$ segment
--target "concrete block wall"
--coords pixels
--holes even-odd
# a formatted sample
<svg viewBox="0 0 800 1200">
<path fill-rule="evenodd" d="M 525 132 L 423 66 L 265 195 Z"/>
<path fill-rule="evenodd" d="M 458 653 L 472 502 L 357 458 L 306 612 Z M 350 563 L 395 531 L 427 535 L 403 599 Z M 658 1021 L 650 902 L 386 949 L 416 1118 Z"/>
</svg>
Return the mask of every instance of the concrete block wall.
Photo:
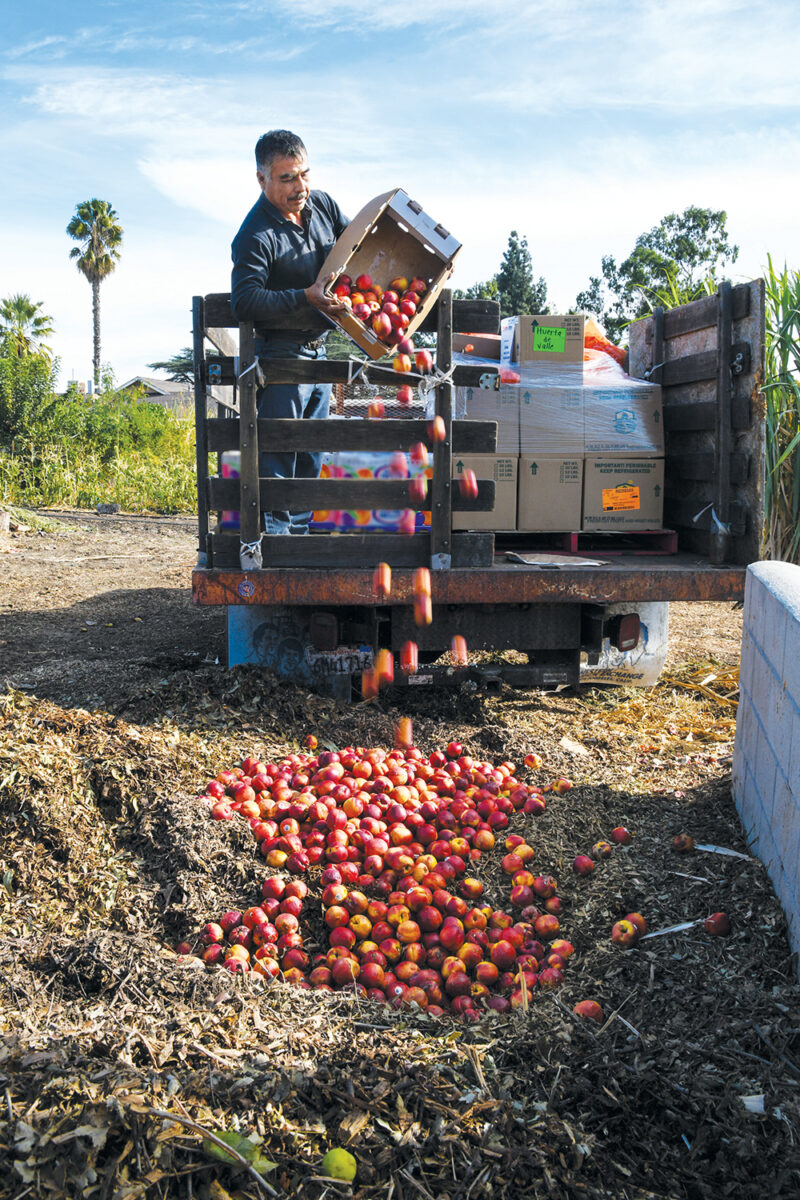
<svg viewBox="0 0 800 1200">
<path fill-rule="evenodd" d="M 745 596 L 739 701 L 733 767 L 733 796 L 754 853 L 764 862 L 788 920 L 791 947 L 800 954 L 800 567 L 780 562 L 761 562 L 748 567 Z"/>
</svg>

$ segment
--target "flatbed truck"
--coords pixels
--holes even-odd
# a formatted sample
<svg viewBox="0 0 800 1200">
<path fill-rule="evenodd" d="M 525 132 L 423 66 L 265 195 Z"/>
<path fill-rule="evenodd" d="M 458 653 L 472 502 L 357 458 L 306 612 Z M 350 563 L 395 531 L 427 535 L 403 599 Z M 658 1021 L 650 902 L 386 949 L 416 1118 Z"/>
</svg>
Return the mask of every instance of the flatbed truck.
<svg viewBox="0 0 800 1200">
<path fill-rule="evenodd" d="M 494 451 L 496 424 L 452 419 L 453 385 L 495 387 L 498 381 L 484 365 L 452 364 L 452 332 L 499 333 L 499 307 L 487 301 L 456 301 L 444 290 L 426 324 L 437 333 L 435 409 L 445 423 L 445 440 L 433 442 L 424 416 L 399 420 L 262 421 L 255 414 L 258 382 L 323 381 L 346 385 L 358 377 L 388 388 L 399 380 L 390 366 L 360 361 L 255 360 L 252 325 L 236 325 L 226 293 L 195 297 L 193 307 L 199 533 L 199 557 L 192 576 L 193 602 L 226 608 L 229 664 L 254 661 L 333 696 L 349 699 L 374 652 L 385 646 L 396 654 L 408 638 L 418 643 L 421 666 L 415 676 L 394 675 L 400 685 L 464 683 L 548 687 L 579 684 L 581 656 L 595 662 L 606 640 L 623 645 L 637 625 L 611 620 L 609 606 L 676 601 L 742 601 L 747 565 L 759 558 L 763 526 L 765 420 L 763 400 L 765 301 L 763 280 L 722 285 L 715 294 L 671 310 L 659 309 L 630 327 L 628 373 L 662 386 L 665 442 L 664 530 L 630 537 L 623 534 L 501 534 L 453 531 L 452 511 L 493 508 L 494 482 L 480 480 L 477 498 L 463 498 L 451 479 L 453 455 Z M 434 463 L 429 498 L 416 506 L 431 510 L 431 528 L 413 535 L 350 532 L 279 538 L 260 533 L 263 509 L 398 509 L 409 506 L 406 480 L 279 480 L 258 478 L 258 445 L 281 449 L 404 451 L 418 440 L 429 446 Z M 412 617 L 414 567 L 431 567 L 433 623 L 417 628 Z M 222 479 L 212 457 L 236 448 L 241 454 L 241 478 Z M 481 661 L 457 668 L 445 653 L 457 632 Z M 373 569 L 382 560 L 392 567 L 391 594 L 377 599 L 373 589 Z M 211 515 L 226 508 L 241 511 L 241 530 L 233 533 L 212 526 Z M 555 569 L 523 561 L 541 549 L 566 552 Z M 575 551 L 600 565 L 569 564 Z"/>
</svg>

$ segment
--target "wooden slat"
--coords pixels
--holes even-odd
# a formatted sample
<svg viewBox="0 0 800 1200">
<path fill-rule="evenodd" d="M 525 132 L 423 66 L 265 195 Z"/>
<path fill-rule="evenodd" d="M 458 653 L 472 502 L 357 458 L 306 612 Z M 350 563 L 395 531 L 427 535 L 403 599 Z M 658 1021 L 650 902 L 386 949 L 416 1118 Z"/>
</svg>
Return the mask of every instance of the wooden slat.
<svg viewBox="0 0 800 1200">
<path fill-rule="evenodd" d="M 409 499 L 409 481 L 401 479 L 262 479 L 258 482 L 261 511 L 355 510 L 374 511 L 395 511 L 407 508 L 424 511 L 430 507 L 430 496 L 423 501 L 413 502 Z M 211 476 L 207 482 L 208 506 L 215 511 L 240 509 L 240 480 Z M 462 497 L 458 489 L 454 489 L 452 507 L 458 511 L 490 512 L 495 504 L 495 480 L 478 480 L 478 497 Z"/>
<path fill-rule="evenodd" d="M 663 374 L 664 368 L 664 306 L 656 306 L 653 312 L 653 367 L 649 377 L 650 381 L 654 384 L 663 384 L 664 378 Z"/>
<path fill-rule="evenodd" d="M 357 371 L 359 379 L 390 387 L 397 387 L 403 382 L 416 387 L 422 377 L 418 372 L 412 372 L 399 376 L 390 363 L 370 363 L 361 371 L 362 364 L 357 360 L 295 359 L 268 358 L 260 360 L 264 381 L 270 384 L 318 383 L 325 382 L 346 384 L 352 381 Z M 493 382 L 498 377 L 499 367 L 495 368 L 484 365 L 458 364 L 453 373 L 453 383 L 458 386 L 478 388 L 486 377 Z"/>
<path fill-rule="evenodd" d="M 217 404 L 219 414 L 221 409 L 238 415 L 238 406 L 233 398 L 233 389 L 227 387 L 222 390 L 208 387 L 207 390 L 207 397 Z M 221 416 L 220 419 L 228 419 Z"/>
<path fill-rule="evenodd" d="M 400 377 L 389 362 L 371 362 L 363 371 L 360 359 L 260 359 L 260 370 L 264 383 L 328 383 L 346 385 L 357 380 L 396 388 L 404 382 L 416 386 L 423 377 L 414 370 Z M 453 373 L 453 382 L 460 388 L 481 388 L 481 381 L 492 383 L 486 391 L 495 391 L 495 380 L 498 376 L 499 367 L 460 362 Z M 234 360 L 217 355 L 205 367 L 205 378 L 211 382 L 231 383 L 236 377 Z M 218 375 L 208 368 L 219 367 Z"/>
<path fill-rule="evenodd" d="M 496 334 L 500 332 L 500 314 L 498 302 L 487 300 L 455 300 L 453 304 L 453 332 L 474 333 L 492 333 Z M 238 327 L 238 322 L 234 319 L 230 305 L 230 293 L 215 293 L 205 296 L 206 320 L 210 327 L 231 328 Z M 427 316 L 420 328 L 427 331 L 435 331 L 437 327 L 436 304 L 433 309 Z M 236 351 L 225 350 L 220 346 L 223 353 L 236 353 Z M 220 332 L 218 328 L 213 332 Z"/>
<path fill-rule="evenodd" d="M 714 565 L 720 565 L 728 561 L 730 550 L 731 534 L 728 525 L 731 493 L 730 464 L 732 434 L 731 421 L 732 380 L 731 363 L 736 350 L 732 345 L 732 305 L 731 286 L 729 282 L 722 282 L 718 290 L 719 309 L 717 327 L 716 377 L 717 383 L 717 418 L 715 434 L 715 482 L 714 487 L 716 520 L 711 529 L 711 560 Z"/>
<path fill-rule="evenodd" d="M 431 539 L 429 533 L 419 533 L 409 536 L 388 533 L 352 534 L 327 534 L 300 536 L 264 535 L 261 540 L 263 560 L 270 567 L 314 567 L 340 569 L 372 567 L 383 560 L 393 567 L 429 566 L 431 555 Z M 492 565 L 494 553 L 494 533 L 460 532 L 452 535 L 453 568 L 484 568 Z M 239 567 L 239 538 L 234 534 L 210 534 L 214 567 Z"/>
<path fill-rule="evenodd" d="M 198 546 L 199 562 L 204 563 L 206 556 L 206 542 L 208 534 L 208 511 L 205 482 L 208 472 L 207 413 L 207 399 L 202 367 L 204 352 L 203 330 L 205 322 L 202 296 L 194 296 L 193 301 L 193 348 L 196 452 L 196 472 L 198 503 Z"/>
<path fill-rule="evenodd" d="M 713 400 L 699 402 L 673 405 L 665 404 L 663 412 L 665 432 L 680 432 L 714 430 L 716 426 L 716 405 Z M 747 429 L 752 422 L 751 403 L 749 396 L 732 397 L 731 406 L 731 426 L 735 429 Z"/>
<path fill-rule="evenodd" d="M 240 464 L 240 478 L 241 498 L 239 506 L 241 527 L 240 534 L 242 543 L 251 544 L 256 542 L 261 532 L 261 522 L 259 502 L 259 466 L 256 382 L 255 370 L 250 370 L 245 373 L 239 386 L 240 414 L 239 426 L 241 459 Z M 243 370 L 253 361 L 253 325 L 242 324 L 240 331 L 240 360 Z"/>
<path fill-rule="evenodd" d="M 716 349 L 686 356 L 664 363 L 660 380 L 656 377 L 659 372 L 654 372 L 652 382 L 661 382 L 664 388 L 678 385 L 716 379 L 717 373 L 718 355 Z M 738 356 L 741 367 L 740 373 L 749 374 L 750 368 L 750 344 L 740 342 L 731 346 L 729 339 L 727 349 L 729 367 Z"/>
<path fill-rule="evenodd" d="M 361 418 L 351 418 L 344 420 L 258 420 L 259 444 L 281 452 L 302 449 L 331 452 L 363 450 L 377 452 L 407 451 L 414 443 L 421 442 L 431 449 L 427 420 L 393 419 L 377 421 Z M 497 441 L 497 422 L 458 419 L 452 423 L 453 452 L 458 454 L 495 453 Z M 239 426 L 237 418 L 211 419 L 206 422 L 208 449 L 216 452 L 239 448 Z"/>
<path fill-rule="evenodd" d="M 714 481 L 716 460 L 712 450 L 707 451 L 690 452 L 675 456 L 671 461 L 670 471 L 673 478 L 697 481 Z M 742 452 L 733 452 L 730 456 L 730 483 L 735 484 L 743 483 L 749 478 L 750 468 L 750 455 Z"/>
<path fill-rule="evenodd" d="M 219 350 L 220 354 L 232 357 L 236 356 L 238 352 L 237 344 L 234 338 L 229 334 L 225 328 L 207 327 L 205 331 L 206 338 Z"/>
<path fill-rule="evenodd" d="M 714 328 L 717 322 L 717 298 L 716 294 L 664 312 L 664 337 L 668 339 L 706 328 Z M 739 321 L 748 316 L 750 311 L 750 285 L 745 283 L 731 289 L 731 311 L 733 321 Z"/>
<path fill-rule="evenodd" d="M 204 298 L 207 329 L 213 328 L 218 329 L 238 328 L 239 323 L 233 316 L 230 303 L 230 292 L 207 294 Z"/>
<path fill-rule="evenodd" d="M 452 329 L 456 333 L 475 333 L 500 334 L 500 307 L 498 301 L 484 300 L 459 300 L 453 299 Z M 437 326 L 436 305 L 419 327 L 424 332 L 436 332 Z"/>
<path fill-rule="evenodd" d="M 352 359 L 330 360 L 325 359 L 261 358 L 260 365 L 264 381 L 271 384 L 320 383 L 330 382 L 338 386 L 345 386 L 356 379 L 395 388 L 405 381 L 416 386 L 423 377 L 415 371 L 399 377 L 390 363 L 372 363 L 364 370 L 360 360 Z M 453 377 L 455 385 L 476 388 L 480 388 L 481 381 L 488 377 L 493 385 L 499 366 L 460 364 L 455 369 Z M 236 381 L 235 359 L 225 356 L 214 356 L 205 363 L 205 378 L 207 383 L 230 384 Z M 495 390 L 493 386 L 487 390 Z"/>
<path fill-rule="evenodd" d="M 444 424 L 445 438 L 435 444 L 433 450 L 433 476 L 431 492 L 431 568 L 438 570 L 449 569 L 452 561 L 452 429 L 453 385 L 449 381 L 437 385 L 435 393 L 435 414 Z M 436 307 L 438 314 L 436 363 L 438 369 L 446 375 L 452 366 L 452 325 L 453 315 L 452 290 L 444 289 Z"/>
</svg>

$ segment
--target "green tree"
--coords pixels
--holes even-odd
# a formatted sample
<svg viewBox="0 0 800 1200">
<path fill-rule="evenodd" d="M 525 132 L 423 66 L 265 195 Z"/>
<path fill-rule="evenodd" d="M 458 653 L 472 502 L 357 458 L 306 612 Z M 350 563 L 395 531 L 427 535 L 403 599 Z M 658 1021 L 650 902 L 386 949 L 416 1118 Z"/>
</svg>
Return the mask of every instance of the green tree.
<svg viewBox="0 0 800 1200">
<path fill-rule="evenodd" d="M 191 347 L 185 347 L 169 360 L 147 363 L 148 368 L 167 372 L 170 381 L 194 384 L 194 355 Z"/>
<path fill-rule="evenodd" d="M 118 221 L 118 215 L 107 201 L 93 199 L 77 205 L 75 213 L 68 224 L 66 233 L 81 244 L 70 251 L 70 258 L 75 259 L 77 267 L 90 283 L 92 288 L 93 314 L 93 371 L 95 386 L 100 384 L 100 285 L 115 268 L 120 256 L 123 230 Z"/>
<path fill-rule="evenodd" d="M 501 309 L 501 317 L 523 314 L 547 313 L 547 285 L 542 277 L 534 281 L 531 255 L 526 238 L 520 239 L 516 231 L 512 231 L 496 279 Z"/>
<path fill-rule="evenodd" d="M 51 317 L 41 312 L 42 302 L 34 303 L 27 294 L 15 294 L 0 301 L 0 337 L 2 337 L 5 352 L 10 352 L 22 357 L 32 354 L 40 354 L 48 358 L 52 357 L 52 352 L 43 340 L 51 335 L 54 331 Z"/>
<path fill-rule="evenodd" d="M 534 280 L 531 254 L 526 237 L 520 238 L 516 231 L 512 231 L 498 273 L 489 280 L 474 284 L 465 290 L 456 290 L 455 297 L 461 299 L 490 299 L 499 301 L 501 318 L 521 314 L 547 313 L 547 284 L 543 277 Z"/>
<path fill-rule="evenodd" d="M 612 255 L 602 258 L 602 276 L 591 276 L 588 288 L 576 296 L 576 308 L 594 313 L 601 320 L 609 337 L 618 342 L 629 322 L 648 314 L 657 306 L 672 307 L 701 297 L 716 288 L 726 266 L 736 261 L 739 248 L 730 243 L 726 227 L 727 212 L 689 206 L 680 214 L 670 213 L 648 232 L 639 235 L 631 252 L 619 265 Z"/>
<path fill-rule="evenodd" d="M 20 356 L 12 346 L 11 352 L 0 355 L 0 447 L 9 447 L 16 442 L 24 446 L 30 442 L 39 423 L 52 404 L 56 373 L 58 366 L 57 360 L 52 361 L 47 355 L 34 353 Z"/>
</svg>

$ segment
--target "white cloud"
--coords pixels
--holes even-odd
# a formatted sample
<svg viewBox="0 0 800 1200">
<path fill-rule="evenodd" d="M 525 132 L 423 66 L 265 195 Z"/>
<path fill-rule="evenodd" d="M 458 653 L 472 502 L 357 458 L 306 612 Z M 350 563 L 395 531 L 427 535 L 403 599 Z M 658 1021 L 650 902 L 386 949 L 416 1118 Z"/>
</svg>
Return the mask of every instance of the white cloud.
<svg viewBox="0 0 800 1200">
<path fill-rule="evenodd" d="M 794 212 L 800 143 L 795 65 L 800 47 L 792 4 L 779 0 L 755 8 L 741 0 L 670 0 L 588 7 L 575 1 L 509 6 L 500 0 L 431 0 L 378 8 L 353 0 L 288 0 L 211 7 L 192 0 L 192 17 L 152 28 L 140 22 L 33 37 L 15 47 L 3 73 L 11 116 L 0 131 L 8 218 L 2 234 L 3 293 L 27 291 L 53 314 L 65 373 L 87 378 L 91 369 L 91 291 L 69 262 L 64 227 L 75 201 L 89 194 L 110 196 L 127 232 L 122 261 L 103 289 L 104 356 L 124 379 L 189 343 L 191 294 L 228 289 L 230 239 L 255 198 L 253 147 L 259 134 L 269 127 L 294 128 L 306 137 L 316 185 L 331 192 L 350 216 L 370 197 L 399 184 L 465 242 L 453 283 L 464 287 L 497 271 L 511 228 L 529 239 L 536 273 L 547 277 L 553 302 L 567 307 L 606 254 L 626 255 L 638 234 L 689 204 L 728 209 L 730 236 L 743 247 L 736 272 L 757 275 L 770 249 L 779 262 L 800 263 L 800 236 Z M 208 68 L 207 47 L 238 53 L 245 42 L 258 66 Z M 140 55 L 139 67 L 110 68 L 107 55 L 117 50 Z M 354 101 L 352 76 L 369 70 L 365 102 Z M 170 48 L 174 58 L 162 71 L 148 51 Z M 761 105 L 762 123 L 753 125 L 754 103 Z M 267 15 L 282 32 L 267 36 Z M 54 66 L 47 54 L 72 55 Z M 402 78 L 401 100 L 390 90 Z M 352 31 L 364 40 L 336 38 Z"/>
<path fill-rule="evenodd" d="M 485 24 L 509 14 L 509 7 L 505 0 L 406 0 L 402 3 L 366 4 L 359 0 L 295 0 L 249 0 L 238 5 L 239 10 L 254 15 L 265 14 L 277 8 L 279 17 L 296 22 L 306 29 L 324 28 L 339 31 L 383 32 L 396 31 L 421 25 L 434 26 L 443 31 Z"/>
</svg>

